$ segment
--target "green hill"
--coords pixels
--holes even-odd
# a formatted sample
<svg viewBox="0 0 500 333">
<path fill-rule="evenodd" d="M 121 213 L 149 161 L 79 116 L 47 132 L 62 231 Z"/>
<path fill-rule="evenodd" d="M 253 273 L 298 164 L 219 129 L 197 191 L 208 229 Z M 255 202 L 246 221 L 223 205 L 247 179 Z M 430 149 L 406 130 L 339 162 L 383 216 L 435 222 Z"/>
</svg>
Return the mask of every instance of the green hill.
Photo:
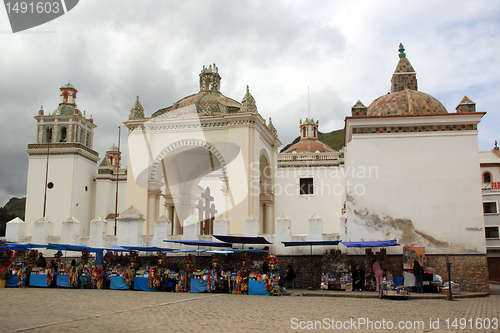
<svg viewBox="0 0 500 333">
<path fill-rule="evenodd" d="M 343 147 L 344 141 L 344 129 L 339 129 L 341 130 L 335 130 L 331 132 L 327 133 L 323 133 L 319 132 L 319 134 L 318 139 L 332 148 L 338 151 Z M 292 145 L 300 141 L 300 136 L 298 136 L 293 142 L 287 145 L 279 151 L 281 152 L 285 151 L 287 149 Z"/>
<path fill-rule="evenodd" d="M 13 197 L 9 201 L 5 206 L 0 208 L 0 236 L 5 236 L 5 229 L 6 223 L 15 218 L 18 217 L 24 220 L 25 214 L 25 208 L 26 198 L 18 198 Z"/>
<path fill-rule="evenodd" d="M 344 129 L 339 129 L 341 130 L 335 130 L 331 132 L 327 133 L 323 133 L 319 132 L 319 136 L 318 137 L 320 141 L 328 145 L 332 148 L 338 151 L 343 148 L 344 142 Z"/>
</svg>

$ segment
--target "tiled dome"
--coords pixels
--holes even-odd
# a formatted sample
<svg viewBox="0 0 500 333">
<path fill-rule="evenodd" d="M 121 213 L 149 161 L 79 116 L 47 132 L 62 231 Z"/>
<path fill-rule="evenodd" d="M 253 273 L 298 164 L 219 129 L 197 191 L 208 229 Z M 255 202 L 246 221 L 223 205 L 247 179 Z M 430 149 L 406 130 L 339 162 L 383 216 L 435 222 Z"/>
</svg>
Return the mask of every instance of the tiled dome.
<svg viewBox="0 0 500 333">
<path fill-rule="evenodd" d="M 310 153 L 321 152 L 319 153 L 328 152 L 335 152 L 335 150 L 330 147 L 322 142 L 318 140 L 308 139 L 304 139 L 291 146 L 285 151 L 281 153 Z"/>
<path fill-rule="evenodd" d="M 447 114 L 448 112 L 444 106 L 437 99 L 430 95 L 416 90 L 405 89 L 403 90 L 381 96 L 373 101 L 369 106 L 367 114 L 369 116 L 388 116 L 411 115 Z"/>
</svg>

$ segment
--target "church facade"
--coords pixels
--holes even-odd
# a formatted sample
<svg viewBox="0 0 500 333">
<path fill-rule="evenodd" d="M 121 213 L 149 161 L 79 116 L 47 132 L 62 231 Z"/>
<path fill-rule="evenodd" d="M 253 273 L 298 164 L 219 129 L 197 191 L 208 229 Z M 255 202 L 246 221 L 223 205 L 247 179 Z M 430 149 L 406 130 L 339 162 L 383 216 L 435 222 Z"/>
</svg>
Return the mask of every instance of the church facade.
<svg viewBox="0 0 500 333">
<path fill-rule="evenodd" d="M 486 248 L 484 234 L 476 230 L 484 227 L 477 137 L 477 126 L 485 112 L 476 112 L 474 103 L 466 96 L 452 114 L 435 98 L 418 90 L 416 74 L 401 45 L 398 64 L 391 80 L 391 92 L 378 98 L 367 107 L 359 101 L 352 108 L 350 116 L 346 117 L 344 149 L 335 151 L 318 140 L 318 122 L 308 118 L 299 124 L 300 141 L 279 154 L 280 143 L 276 128 L 258 112 L 256 103 L 248 87 L 241 102 L 223 95 L 221 91 L 221 77 L 215 64 L 203 68 L 199 76 L 200 91 L 153 113 L 147 117 L 138 97 L 124 123 L 128 130 L 128 151 L 126 167 L 120 168 L 120 152 L 113 144 L 97 167 L 99 156 L 92 148 L 94 123 L 76 108 L 76 89 L 70 84 L 61 87 L 61 104 L 51 116 L 41 110 L 37 117 L 37 142 L 28 146 L 29 162 L 26 221 L 11 221 L 7 226 L 8 240 L 38 243 L 58 242 L 96 246 L 129 245 L 165 247 L 162 240 L 213 240 L 212 235 L 265 236 L 272 244 L 270 250 L 279 255 L 301 255 L 310 253 L 302 248 L 284 248 L 282 241 L 327 240 L 396 240 L 403 245 L 425 247 L 428 260 L 433 267 L 443 268 L 446 255 L 452 256 L 457 264 L 475 268 L 475 277 L 464 286 L 465 290 L 484 290 L 487 286 Z M 402 254 L 402 248 L 391 248 L 387 253 Z M 361 250 L 348 248 L 346 253 L 361 254 Z M 313 253 L 321 254 L 326 248 L 318 247 Z M 54 186 L 47 190 L 45 184 L 51 182 Z"/>
</svg>

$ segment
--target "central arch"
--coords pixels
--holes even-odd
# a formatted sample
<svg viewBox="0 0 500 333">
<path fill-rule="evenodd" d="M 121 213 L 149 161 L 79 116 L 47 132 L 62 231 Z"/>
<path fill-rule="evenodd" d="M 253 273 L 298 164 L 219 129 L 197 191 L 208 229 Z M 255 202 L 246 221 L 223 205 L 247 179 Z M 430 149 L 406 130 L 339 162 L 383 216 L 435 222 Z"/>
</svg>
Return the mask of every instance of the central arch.
<svg viewBox="0 0 500 333">
<path fill-rule="evenodd" d="M 227 160 L 218 147 L 211 143 L 201 139 L 183 139 L 172 142 L 158 153 L 151 166 L 148 178 L 150 185 L 149 192 L 161 193 L 164 200 L 165 214 L 169 220 L 173 222 L 172 234 L 183 234 L 184 220 L 191 215 L 202 216 L 196 213 L 196 209 L 200 210 L 199 200 L 203 198 L 199 186 L 201 185 L 205 191 L 209 186 L 212 190 L 212 203 L 216 203 L 217 211 L 223 211 L 227 205 L 225 193 L 222 189 L 228 187 Z M 159 201 L 155 204 L 159 207 Z"/>
</svg>

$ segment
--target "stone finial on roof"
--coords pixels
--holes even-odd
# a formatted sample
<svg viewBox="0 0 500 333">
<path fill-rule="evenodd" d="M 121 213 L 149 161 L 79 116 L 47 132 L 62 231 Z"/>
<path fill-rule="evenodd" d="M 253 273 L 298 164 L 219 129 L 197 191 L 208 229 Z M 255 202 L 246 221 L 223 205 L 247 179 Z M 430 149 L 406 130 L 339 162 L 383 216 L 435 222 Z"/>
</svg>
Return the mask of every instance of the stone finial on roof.
<svg viewBox="0 0 500 333">
<path fill-rule="evenodd" d="M 278 138 L 278 136 L 277 131 L 272 122 L 271 117 L 269 117 L 269 124 L 267 126 L 274 138 Z"/>
<path fill-rule="evenodd" d="M 402 58 L 406 58 L 406 55 L 404 51 L 405 51 L 404 47 L 402 43 L 400 43 L 399 48 L 399 57 Z"/>
<path fill-rule="evenodd" d="M 492 148 L 492 152 L 500 158 L 500 150 L 498 146 L 497 140 L 495 140 L 495 145 L 493 149 Z"/>
<path fill-rule="evenodd" d="M 249 86 L 247 84 L 246 89 L 246 93 L 241 103 L 242 104 L 241 111 L 241 112 L 245 112 L 258 113 L 258 112 L 255 100 L 251 94 L 249 90 Z"/>
<path fill-rule="evenodd" d="M 136 97 L 136 101 L 134 104 L 130 112 L 129 116 L 129 120 L 138 119 L 143 119 L 144 117 L 144 110 L 139 100 L 139 96 Z"/>
<path fill-rule="evenodd" d="M 358 100 L 355 105 L 351 108 L 351 116 L 354 117 L 366 117 L 368 108 L 359 100 Z"/>
<path fill-rule="evenodd" d="M 474 102 L 466 96 L 464 96 L 464 97 L 456 108 L 457 113 L 463 113 L 476 112 L 476 103 Z"/>
<path fill-rule="evenodd" d="M 391 93 L 402 91 L 407 88 L 413 90 L 418 90 L 418 87 L 415 70 L 409 61 L 406 57 L 405 50 L 401 42 L 399 51 L 400 51 L 399 55 L 400 59 L 391 80 Z"/>
<path fill-rule="evenodd" d="M 136 208 L 133 205 L 131 206 L 121 213 L 119 214 L 119 218 L 122 219 L 143 219 L 143 214 Z"/>
</svg>

